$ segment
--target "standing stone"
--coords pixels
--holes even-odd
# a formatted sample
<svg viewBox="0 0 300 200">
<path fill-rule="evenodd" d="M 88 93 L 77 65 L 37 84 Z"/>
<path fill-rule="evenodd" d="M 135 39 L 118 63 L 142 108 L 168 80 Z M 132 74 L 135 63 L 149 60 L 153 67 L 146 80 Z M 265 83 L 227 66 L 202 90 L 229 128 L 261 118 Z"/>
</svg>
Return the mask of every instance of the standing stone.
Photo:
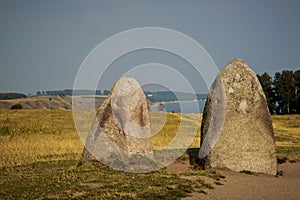
<svg viewBox="0 0 300 200">
<path fill-rule="evenodd" d="M 147 160 L 153 156 L 151 140 L 150 139 L 151 134 L 150 123 L 147 101 L 144 93 L 136 79 L 124 77 L 115 83 L 108 98 L 104 102 L 97 113 L 96 117 L 87 137 L 82 158 L 82 163 L 84 164 L 93 160 L 97 160 L 116 169 L 127 171 L 138 171 Z"/>
<path fill-rule="evenodd" d="M 276 160 L 274 142 L 274 134 L 272 124 L 272 120 L 268 108 L 265 95 L 255 73 L 248 67 L 247 63 L 240 59 L 236 59 L 228 63 L 226 67 L 221 70 L 211 88 L 208 96 L 203 115 L 203 119 L 201 127 L 201 147 L 199 156 L 202 157 L 200 164 L 207 168 L 227 168 L 231 170 L 239 172 L 243 170 L 246 170 L 258 173 L 263 173 L 275 175 L 277 171 L 276 166 Z"/>
</svg>

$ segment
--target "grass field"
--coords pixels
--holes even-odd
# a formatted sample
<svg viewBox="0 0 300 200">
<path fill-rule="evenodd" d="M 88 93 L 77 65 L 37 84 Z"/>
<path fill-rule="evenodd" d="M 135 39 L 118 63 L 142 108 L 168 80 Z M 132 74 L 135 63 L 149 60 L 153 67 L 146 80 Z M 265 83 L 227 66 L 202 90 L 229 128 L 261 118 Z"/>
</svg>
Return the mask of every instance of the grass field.
<svg viewBox="0 0 300 200">
<path fill-rule="evenodd" d="M 168 174 L 165 169 L 156 172 L 145 174 L 133 174 L 115 171 L 107 167 L 94 164 L 98 167 L 88 166 L 78 166 L 83 148 L 83 144 L 76 132 L 72 116 L 72 111 L 66 110 L 0 110 L 0 153 L 1 157 L 0 164 L 0 199 L 31 198 L 79 198 L 122 199 L 176 199 L 187 196 L 193 191 L 203 192 L 215 186 L 204 182 L 201 176 L 205 176 L 220 184 L 221 177 L 216 174 L 205 172 L 197 172 L 182 174 Z M 153 149 L 159 149 L 171 141 L 178 130 L 189 140 L 193 142 L 191 147 L 199 147 L 200 127 L 201 115 L 195 114 L 184 115 L 169 113 L 151 113 L 152 135 Z M 295 162 L 300 160 L 300 115 L 288 115 L 284 116 L 272 116 L 276 142 L 276 151 L 279 157 Z M 181 120 L 181 127 L 177 124 Z"/>
<path fill-rule="evenodd" d="M 300 115 L 275 115 L 271 118 L 273 118 L 273 124 L 275 135 L 275 141 L 277 157 L 284 158 L 285 158 L 293 162 L 295 161 L 296 162 L 300 161 Z"/>
</svg>

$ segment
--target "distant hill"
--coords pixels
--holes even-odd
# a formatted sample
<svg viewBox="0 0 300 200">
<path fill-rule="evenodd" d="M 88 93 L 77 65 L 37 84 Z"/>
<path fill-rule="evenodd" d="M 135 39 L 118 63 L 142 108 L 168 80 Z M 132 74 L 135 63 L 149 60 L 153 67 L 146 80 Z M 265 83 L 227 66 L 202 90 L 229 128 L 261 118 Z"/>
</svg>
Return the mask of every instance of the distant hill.
<svg viewBox="0 0 300 200">
<path fill-rule="evenodd" d="M 25 98 L 28 97 L 24 94 L 18 93 L 0 93 L 0 100 L 7 100 L 14 99 Z"/>
<path fill-rule="evenodd" d="M 71 109 L 72 105 L 71 104 L 71 97 L 50 96 L 45 97 L 40 96 L 38 97 L 30 97 L 17 99 L 7 100 L 0 100 L 0 109 L 11 109 L 11 106 L 17 104 L 21 104 L 24 110 L 25 109 Z"/>
<path fill-rule="evenodd" d="M 11 109 L 12 106 L 16 104 L 21 104 L 24 110 L 25 109 L 51 109 L 49 110 L 58 109 L 72 109 L 72 97 L 70 96 L 37 96 L 33 97 L 30 97 L 17 99 L 9 100 L 0 100 L 0 109 L 4 109 L 7 110 Z M 78 109 L 78 107 L 83 110 L 90 109 L 94 109 L 93 98 L 87 98 L 77 97 L 75 98 L 79 98 L 77 107 Z M 105 99 L 105 97 L 97 97 L 96 100 L 96 108 L 99 108 L 102 103 Z"/>
</svg>

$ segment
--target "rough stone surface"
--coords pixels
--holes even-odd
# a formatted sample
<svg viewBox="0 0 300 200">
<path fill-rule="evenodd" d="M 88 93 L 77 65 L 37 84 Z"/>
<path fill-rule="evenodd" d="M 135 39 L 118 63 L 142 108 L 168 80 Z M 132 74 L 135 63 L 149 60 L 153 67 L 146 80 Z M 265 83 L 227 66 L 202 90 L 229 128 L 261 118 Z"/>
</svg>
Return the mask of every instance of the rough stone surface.
<svg viewBox="0 0 300 200">
<path fill-rule="evenodd" d="M 228 168 L 231 170 L 239 172 L 245 170 L 260 173 L 275 175 L 277 171 L 276 166 L 276 160 L 274 142 L 274 135 L 271 117 L 267 106 L 266 99 L 261 86 L 254 72 L 248 67 L 247 63 L 240 59 L 235 59 L 228 63 L 226 67 L 221 70 L 212 86 L 205 106 L 201 128 L 201 145 L 210 151 L 206 156 L 205 150 L 201 150 L 205 157 L 200 160 L 200 164 L 207 168 Z"/>
<path fill-rule="evenodd" d="M 93 125 L 87 137 L 83 154 L 82 159 L 83 164 L 96 159 L 107 165 L 109 165 L 115 168 L 127 171 L 136 170 L 132 168 L 136 165 L 141 165 L 140 162 L 144 162 L 140 157 L 151 157 L 153 153 L 150 139 L 151 133 L 148 107 L 146 98 L 143 91 L 138 83 L 135 79 L 125 77 L 116 82 L 113 87 L 110 94 L 101 106 L 94 121 Z"/>
</svg>

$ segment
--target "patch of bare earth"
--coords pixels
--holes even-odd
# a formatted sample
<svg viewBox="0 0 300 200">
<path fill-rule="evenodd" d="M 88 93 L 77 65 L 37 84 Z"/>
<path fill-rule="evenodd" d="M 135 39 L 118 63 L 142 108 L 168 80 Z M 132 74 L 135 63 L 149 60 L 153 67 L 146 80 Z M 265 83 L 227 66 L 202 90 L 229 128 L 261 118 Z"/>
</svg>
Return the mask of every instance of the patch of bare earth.
<svg viewBox="0 0 300 200">
<path fill-rule="evenodd" d="M 227 200 L 238 199 L 247 199 L 254 200 L 261 199 L 265 200 L 284 199 L 300 199 L 300 163 L 290 163 L 288 162 L 283 164 L 278 165 L 278 171 L 282 171 L 283 175 L 278 177 L 258 174 L 259 175 L 251 175 L 240 173 L 233 172 L 228 170 L 217 170 L 217 173 L 225 176 L 225 180 L 221 182 L 225 185 L 214 185 L 215 189 L 207 191 L 208 194 L 194 193 L 189 197 L 183 199 L 188 200 L 201 199 L 205 200 L 210 199 L 218 200 L 217 199 Z M 171 166 L 174 168 L 176 166 Z"/>
<path fill-rule="evenodd" d="M 167 172 L 171 174 L 178 174 L 187 172 L 191 171 L 191 167 L 189 163 L 189 160 L 188 159 L 184 160 L 179 159 L 177 160 L 173 163 L 167 167 Z"/>
</svg>

